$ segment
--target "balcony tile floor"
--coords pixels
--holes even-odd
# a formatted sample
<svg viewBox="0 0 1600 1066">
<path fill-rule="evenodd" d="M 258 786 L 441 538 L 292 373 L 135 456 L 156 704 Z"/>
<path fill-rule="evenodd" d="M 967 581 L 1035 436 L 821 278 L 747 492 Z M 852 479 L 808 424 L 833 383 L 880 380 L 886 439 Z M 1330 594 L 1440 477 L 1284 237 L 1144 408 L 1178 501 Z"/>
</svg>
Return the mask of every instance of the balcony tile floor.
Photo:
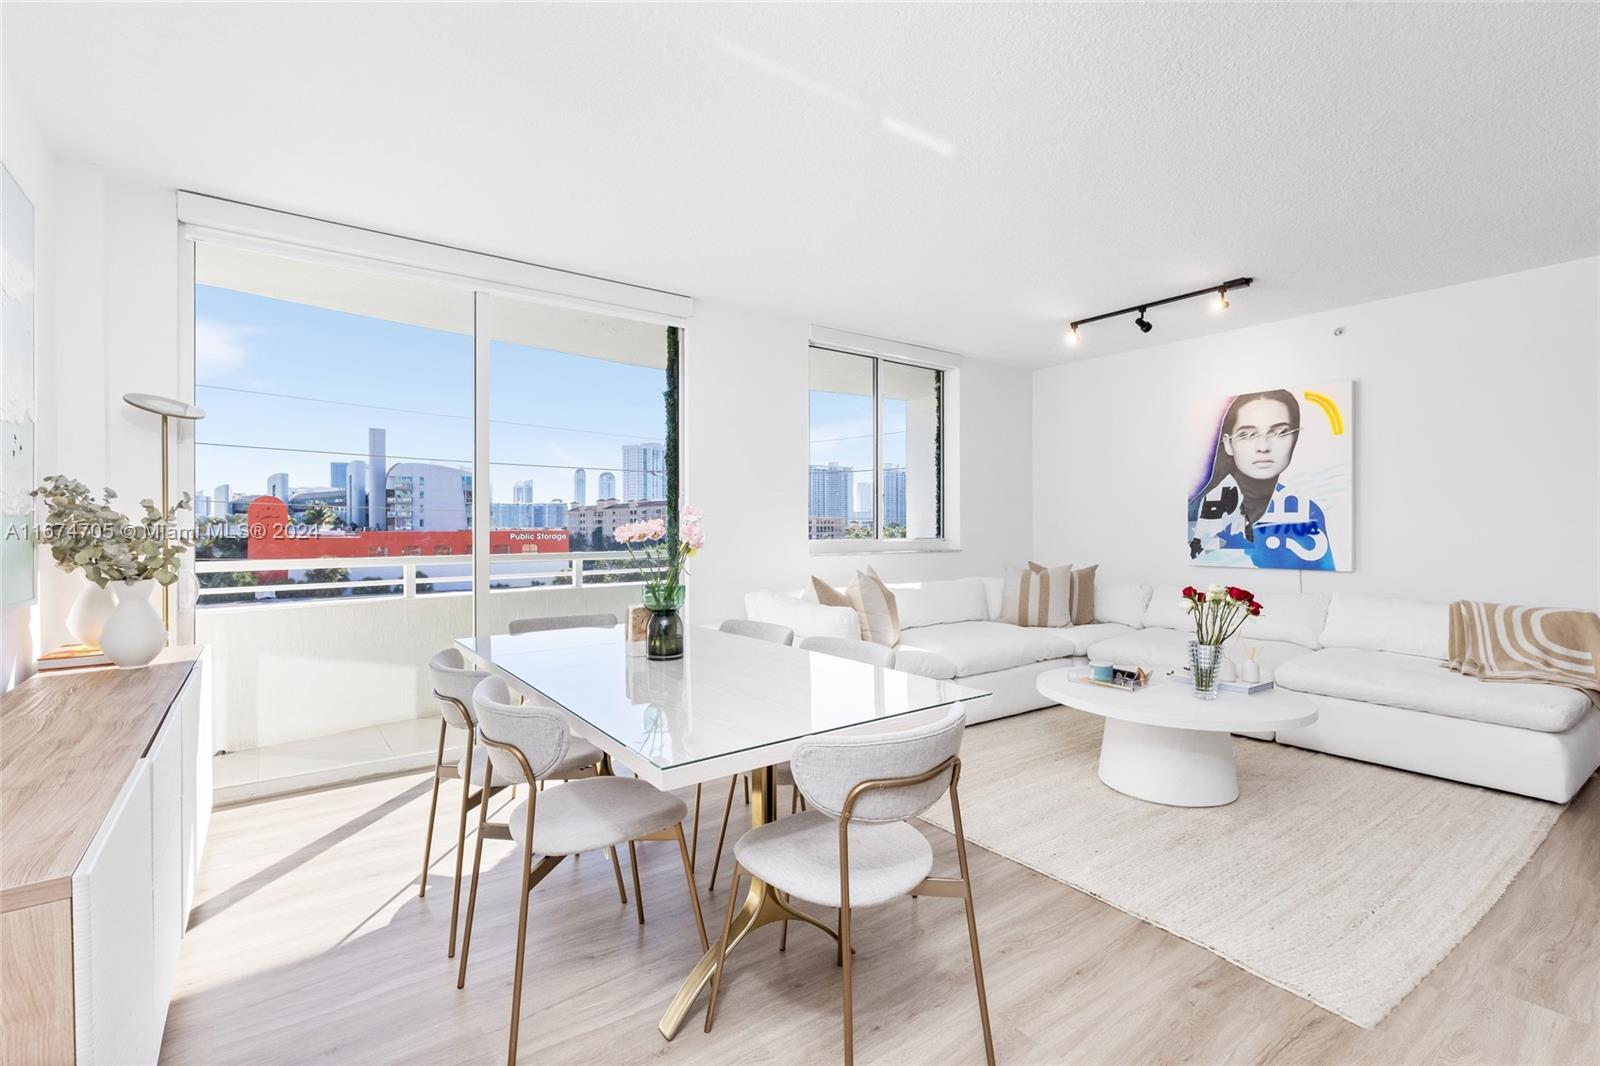
<svg viewBox="0 0 1600 1066">
<path fill-rule="evenodd" d="M 212 760 L 217 804 L 228 804 L 364 778 L 431 766 L 438 741 L 438 718 L 419 718 L 381 724 L 273 746 L 229 752 Z"/>
</svg>

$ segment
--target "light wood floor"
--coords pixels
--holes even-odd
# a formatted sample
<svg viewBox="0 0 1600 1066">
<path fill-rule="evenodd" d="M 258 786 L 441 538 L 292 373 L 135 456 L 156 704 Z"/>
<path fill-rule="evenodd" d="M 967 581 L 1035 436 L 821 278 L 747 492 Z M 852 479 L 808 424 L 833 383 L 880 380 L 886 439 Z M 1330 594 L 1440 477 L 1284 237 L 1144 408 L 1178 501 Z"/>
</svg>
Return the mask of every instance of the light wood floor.
<svg viewBox="0 0 1600 1066">
<path fill-rule="evenodd" d="M 1041 875 L 976 848 L 970 849 L 999 1062 L 1600 1063 L 1600 785 L 1592 780 L 1485 921 L 1375 1031 L 1364 1031 L 1185 942 Z M 167 1025 L 162 1061 L 170 1063 L 496 1063 L 505 1059 L 517 881 L 509 843 L 489 841 L 468 988 L 458 991 L 445 953 L 456 793 L 445 789 L 427 898 L 415 894 L 428 794 L 427 776 L 406 776 L 223 810 L 216 814 Z M 839 982 L 831 941 L 816 931 L 792 926 L 789 951 L 779 954 L 775 926 L 758 931 L 733 958 L 714 1034 L 702 1033 L 703 1003 L 675 1041 L 664 1042 L 655 1029 L 664 1004 L 698 952 L 678 857 L 670 844 L 640 845 L 647 926 L 619 903 L 609 862 L 592 854 L 558 868 L 534 893 L 521 1038 L 522 1061 L 532 1063 L 839 1061 Z M 860 1062 L 981 1062 L 982 1047 L 960 907 L 952 901 L 924 898 L 857 913 L 856 1051 Z M 700 883 L 708 927 L 723 918 L 727 862 L 716 894 L 704 894 L 724 791 L 711 784 L 701 822 Z M 954 867 L 950 837 L 924 825 L 941 866 Z M 735 825 L 749 815 L 736 798 Z"/>
</svg>

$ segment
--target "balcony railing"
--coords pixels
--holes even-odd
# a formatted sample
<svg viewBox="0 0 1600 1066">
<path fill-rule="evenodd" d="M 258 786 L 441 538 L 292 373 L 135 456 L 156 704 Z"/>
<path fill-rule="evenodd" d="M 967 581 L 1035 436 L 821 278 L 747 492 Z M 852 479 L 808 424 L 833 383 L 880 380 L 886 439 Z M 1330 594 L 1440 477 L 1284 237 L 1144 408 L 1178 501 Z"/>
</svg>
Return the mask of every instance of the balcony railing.
<svg viewBox="0 0 1600 1066">
<path fill-rule="evenodd" d="M 315 762 L 338 761 L 338 745 L 322 750 L 316 738 L 438 714 L 428 659 L 475 629 L 470 556 L 453 555 L 251 560 L 198 559 L 194 565 L 202 583 L 194 618 L 196 640 L 213 648 L 216 743 L 229 751 L 260 749 L 265 768 L 269 750 L 295 752 Z M 623 620 L 641 600 L 642 569 L 624 551 L 495 555 L 491 559 L 493 586 L 480 622 L 490 634 L 505 633 L 516 618 L 604 612 Z M 261 584 L 219 586 L 208 583 L 235 574 L 249 575 Z"/>
<path fill-rule="evenodd" d="M 472 558 L 457 555 L 341 557 L 278 559 L 196 559 L 194 566 L 199 579 L 197 606 L 202 610 L 274 602 L 286 605 L 307 600 L 401 597 L 472 591 Z M 595 585 L 638 585 L 649 570 L 635 562 L 626 551 L 527 553 L 490 556 L 491 594 L 547 588 L 578 588 Z M 255 580 L 247 584 L 226 584 L 207 575 L 255 574 Z M 283 574 L 281 580 L 261 581 L 260 574 Z M 315 581 L 303 576 L 321 571 Z M 344 576 L 330 578 L 328 574 L 340 572 Z"/>
</svg>

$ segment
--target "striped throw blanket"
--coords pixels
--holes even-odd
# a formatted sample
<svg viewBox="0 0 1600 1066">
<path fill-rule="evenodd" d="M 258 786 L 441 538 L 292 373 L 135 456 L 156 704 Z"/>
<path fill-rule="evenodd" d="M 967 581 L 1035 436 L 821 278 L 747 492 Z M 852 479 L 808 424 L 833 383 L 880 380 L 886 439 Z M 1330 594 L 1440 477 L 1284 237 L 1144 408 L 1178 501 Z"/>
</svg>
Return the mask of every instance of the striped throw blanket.
<svg viewBox="0 0 1600 1066">
<path fill-rule="evenodd" d="M 1600 703 L 1600 616 L 1588 611 L 1511 606 L 1459 600 L 1450 606 L 1448 667 L 1452 670 L 1487 681 L 1537 682 L 1566 686 L 1583 691 L 1597 708 Z"/>
</svg>

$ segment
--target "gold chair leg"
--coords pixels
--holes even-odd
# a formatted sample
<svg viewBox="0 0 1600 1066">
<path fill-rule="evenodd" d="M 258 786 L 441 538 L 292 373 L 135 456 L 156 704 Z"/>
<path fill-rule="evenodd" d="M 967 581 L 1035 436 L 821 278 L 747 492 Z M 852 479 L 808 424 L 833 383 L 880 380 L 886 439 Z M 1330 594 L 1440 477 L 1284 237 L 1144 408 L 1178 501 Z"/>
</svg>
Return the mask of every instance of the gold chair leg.
<svg viewBox="0 0 1600 1066">
<path fill-rule="evenodd" d="M 853 967 L 850 924 L 850 909 L 847 898 L 840 909 L 839 941 L 838 956 L 843 969 L 843 1059 L 846 1066 L 853 1066 Z"/>
<path fill-rule="evenodd" d="M 712 1030 L 720 988 L 721 978 L 727 961 L 731 926 L 737 905 L 739 883 L 742 871 L 736 860 L 733 870 L 724 926 L 719 941 L 717 963 L 712 973 L 711 989 L 704 1026 L 704 1030 L 707 1034 Z M 729 803 L 733 797 L 730 789 Z"/>
<path fill-rule="evenodd" d="M 681 825 L 675 826 L 677 842 L 684 868 L 690 898 L 703 953 L 710 948 L 699 900 L 691 853 L 685 841 Z"/>
<path fill-rule="evenodd" d="M 691 865 L 697 868 L 699 825 L 701 811 L 702 791 L 702 784 L 696 784 L 691 830 L 692 836 L 690 847 L 690 855 Z"/>
<path fill-rule="evenodd" d="M 952 779 L 950 791 L 954 829 L 963 894 L 963 900 L 969 935 L 969 941 L 988 1066 L 994 1066 L 995 1058 L 989 1014 L 978 939 L 967 854 L 956 786 L 958 775 Z"/>
<path fill-rule="evenodd" d="M 477 827 L 474 858 L 461 949 L 458 977 L 458 989 L 464 988 L 475 909 L 475 902 L 480 875 L 482 847 L 489 803 L 488 788 L 489 780 L 486 780 L 479 804 L 479 818 Z"/>
<path fill-rule="evenodd" d="M 532 850 L 534 811 L 534 801 L 530 798 L 526 820 L 526 828 L 521 856 L 520 899 L 508 1050 L 507 1066 L 515 1066 L 517 1054 L 521 996 L 525 962 L 525 946 L 529 900 L 532 888 Z"/>
<path fill-rule="evenodd" d="M 628 899 L 623 880 L 620 866 L 620 862 L 616 848 L 613 846 L 608 849 L 612 864 L 621 903 L 626 906 Z"/>
<path fill-rule="evenodd" d="M 419 897 L 425 897 L 431 852 L 431 846 L 441 782 L 440 777 L 447 730 L 447 723 L 441 717 L 439 738 L 433 777 L 429 816 L 426 831 L 424 852 L 419 887 Z"/>
<path fill-rule="evenodd" d="M 722 820 L 713 867 L 708 884 L 708 892 L 715 892 L 715 880 L 720 864 L 720 859 L 723 849 L 735 791 L 741 775 L 734 775 L 730 780 L 729 790 Z"/>
<path fill-rule="evenodd" d="M 636 908 L 638 923 L 642 926 L 645 922 L 642 901 L 642 893 L 640 884 L 639 860 L 635 842 L 631 840 L 628 843 Z"/>
<path fill-rule="evenodd" d="M 454 879 L 452 894 L 451 921 L 447 952 L 447 959 L 455 956 L 461 884 L 463 868 L 466 825 L 471 793 L 471 775 L 474 739 L 474 732 L 468 729 L 465 752 L 465 765 L 468 771 L 462 775 L 462 796 L 459 816 Z M 492 767 L 486 765 L 485 780 L 479 799 L 486 806 L 489 799 L 487 790 L 492 779 Z"/>
</svg>

